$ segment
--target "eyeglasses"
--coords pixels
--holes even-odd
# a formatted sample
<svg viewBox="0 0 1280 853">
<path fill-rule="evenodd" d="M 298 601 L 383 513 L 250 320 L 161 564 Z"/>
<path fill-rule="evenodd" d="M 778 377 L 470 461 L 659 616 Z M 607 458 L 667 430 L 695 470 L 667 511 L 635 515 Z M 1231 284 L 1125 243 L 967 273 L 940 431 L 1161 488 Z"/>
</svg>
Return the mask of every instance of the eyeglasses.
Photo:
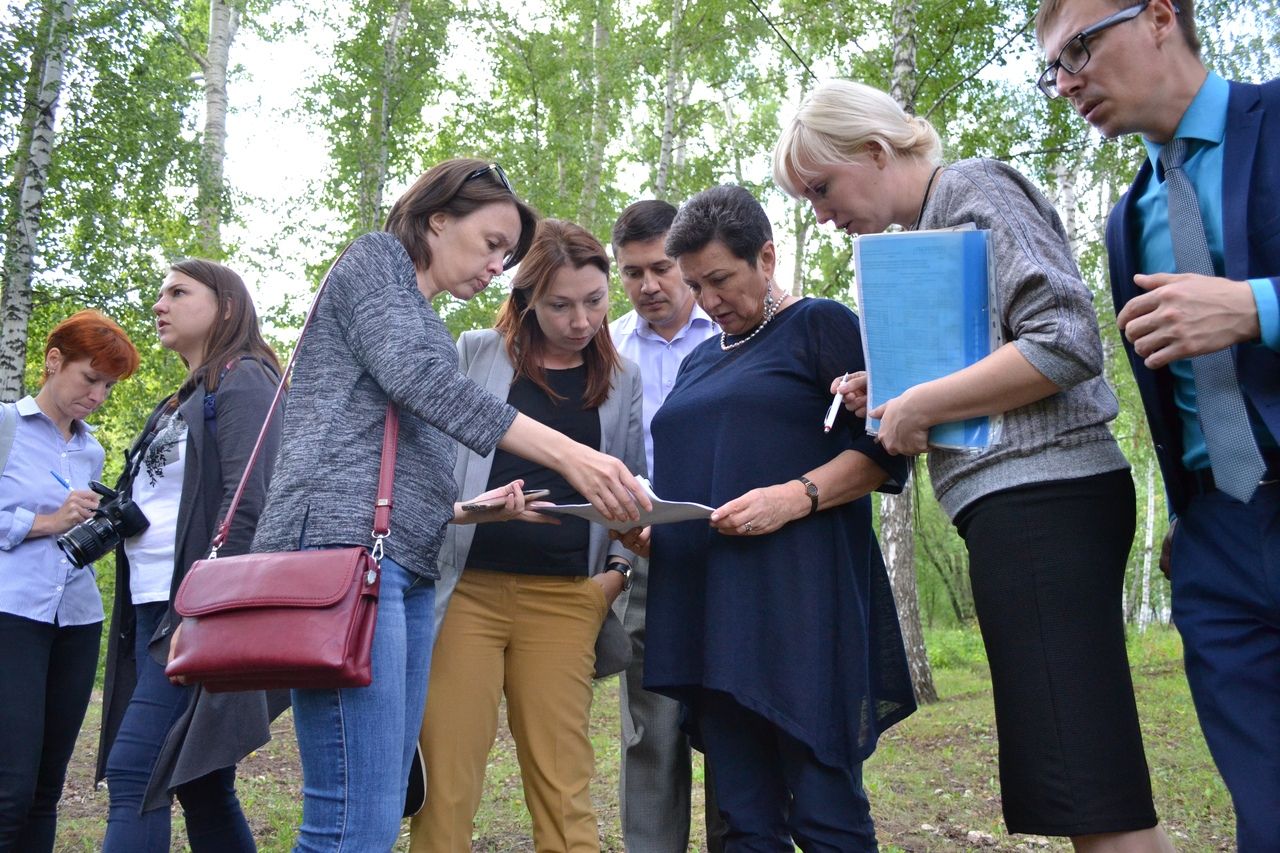
<svg viewBox="0 0 1280 853">
<path fill-rule="evenodd" d="M 514 196 L 515 192 L 506 174 L 500 165 L 496 163 L 494 163 L 478 168 L 467 175 L 464 179 L 464 184 L 472 180 L 483 176 L 492 173 L 501 186 Z"/>
<path fill-rule="evenodd" d="M 1087 65 L 1091 58 L 1087 40 L 1110 28 L 1135 18 L 1144 12 L 1151 0 L 1144 1 L 1113 14 L 1083 29 L 1068 41 L 1059 52 L 1057 58 L 1044 69 L 1037 81 L 1038 88 L 1051 100 L 1060 96 L 1057 81 L 1059 71 L 1063 69 L 1072 74 L 1077 74 Z M 1174 9 L 1175 13 L 1181 12 L 1175 4 Z"/>
</svg>

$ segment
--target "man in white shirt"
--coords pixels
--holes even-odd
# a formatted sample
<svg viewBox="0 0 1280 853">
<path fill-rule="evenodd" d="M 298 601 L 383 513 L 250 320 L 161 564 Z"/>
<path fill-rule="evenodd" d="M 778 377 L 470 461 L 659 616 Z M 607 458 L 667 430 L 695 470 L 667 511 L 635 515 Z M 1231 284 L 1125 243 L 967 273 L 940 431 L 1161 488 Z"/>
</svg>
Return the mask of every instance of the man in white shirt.
<svg viewBox="0 0 1280 853">
<path fill-rule="evenodd" d="M 672 388 L 682 360 L 697 346 L 720 331 L 695 302 L 692 292 L 683 282 L 675 262 L 666 255 L 663 242 L 677 210 L 664 201 L 648 200 L 634 203 L 622 212 L 612 231 L 613 251 L 625 291 L 635 309 L 611 323 L 611 335 L 621 354 L 639 364 L 643 388 L 643 420 L 647 464 L 651 476 L 654 458 L 650 422 Z M 621 813 L 625 847 L 629 853 L 683 853 L 688 849 L 691 773 L 689 743 L 679 728 L 679 704 L 674 700 L 642 689 L 648 562 L 640 559 L 632 572 L 632 583 L 624 605 L 623 623 L 632 639 L 634 656 L 621 681 L 622 723 Z M 708 849 L 714 853 L 723 849 L 720 840 L 723 824 L 715 808 L 708 779 Z"/>
</svg>

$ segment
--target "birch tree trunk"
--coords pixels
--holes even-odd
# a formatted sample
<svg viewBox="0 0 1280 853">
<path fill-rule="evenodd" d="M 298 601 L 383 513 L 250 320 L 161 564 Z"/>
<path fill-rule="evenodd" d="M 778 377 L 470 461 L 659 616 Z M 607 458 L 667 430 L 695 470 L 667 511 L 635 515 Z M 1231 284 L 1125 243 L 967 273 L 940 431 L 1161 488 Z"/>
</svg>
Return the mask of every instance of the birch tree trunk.
<svg viewBox="0 0 1280 853">
<path fill-rule="evenodd" d="M 936 702 L 938 698 L 924 641 L 919 606 L 915 568 L 913 506 L 914 483 L 910 480 L 900 495 L 885 495 L 881 502 L 881 536 L 917 702 L 921 704 Z M 912 111 L 914 106 L 915 48 L 914 28 L 915 18 L 915 0 L 899 0 L 893 6 L 894 60 L 890 93 L 905 110 Z"/>
<path fill-rule="evenodd" d="M 605 148 L 607 144 L 608 120 L 610 113 L 607 69 L 610 35 L 607 2 L 597 2 L 595 13 L 592 58 L 595 91 L 593 98 L 594 106 L 592 120 L 590 150 L 588 156 L 588 165 L 579 205 L 579 221 L 591 228 L 594 224 L 596 209 L 601 185 Z"/>
<path fill-rule="evenodd" d="M 804 201 L 798 199 L 793 202 L 793 220 L 795 224 L 794 236 L 795 240 L 793 279 L 791 287 L 791 293 L 796 296 L 801 296 L 803 292 L 804 270 L 807 246 L 807 241 L 812 222 L 806 215 L 806 205 Z"/>
<path fill-rule="evenodd" d="M 371 111 L 368 156 L 361 168 L 360 194 L 358 214 L 360 232 L 380 230 L 384 218 L 383 195 L 389 169 L 390 136 L 392 120 L 394 94 L 403 72 L 403 58 L 401 48 L 401 37 L 407 27 L 412 9 L 412 0 L 401 0 L 384 37 L 382 48 L 383 67 L 375 102 Z"/>
<path fill-rule="evenodd" d="M 672 167 L 675 136 L 675 120 L 677 97 L 681 71 L 680 29 L 683 15 L 683 0 L 672 0 L 671 25 L 669 35 L 671 41 L 667 54 L 663 122 L 658 165 L 655 186 L 655 194 L 660 200 L 667 197 Z"/>
<path fill-rule="evenodd" d="M 224 206 L 224 176 L 227 110 L 228 106 L 227 77 L 230 50 L 238 30 L 241 11 L 237 6 L 227 0 L 210 0 L 209 32 L 206 53 L 196 57 L 203 73 L 206 111 L 197 194 L 197 238 L 199 250 L 206 257 L 218 259 L 223 256 L 220 229 Z"/>
<path fill-rule="evenodd" d="M 23 134 L 25 149 L 18 156 L 16 208 L 11 229 L 7 237 L 4 264 L 4 291 L 0 301 L 0 400 L 11 401 L 22 397 L 28 326 L 32 309 L 33 264 L 41 223 L 41 210 L 53 154 L 56 113 L 60 95 L 66 54 L 75 7 L 73 0 L 49 0 L 42 17 L 45 39 L 32 63 L 32 80 L 38 79 L 29 132 Z"/>
<path fill-rule="evenodd" d="M 1145 632 L 1152 618 L 1151 585 L 1152 566 L 1155 547 L 1154 537 L 1155 521 L 1155 499 L 1154 462 L 1150 462 L 1146 467 L 1145 485 L 1146 489 L 1146 509 L 1141 588 L 1141 598 L 1137 616 L 1137 625 L 1139 632 Z"/>
<path fill-rule="evenodd" d="M 1058 188 L 1057 208 L 1063 221 L 1064 229 L 1067 234 L 1073 258 L 1079 263 L 1081 244 L 1076 228 L 1076 212 L 1077 200 L 1075 171 L 1065 158 L 1058 162 L 1054 170 Z"/>
</svg>

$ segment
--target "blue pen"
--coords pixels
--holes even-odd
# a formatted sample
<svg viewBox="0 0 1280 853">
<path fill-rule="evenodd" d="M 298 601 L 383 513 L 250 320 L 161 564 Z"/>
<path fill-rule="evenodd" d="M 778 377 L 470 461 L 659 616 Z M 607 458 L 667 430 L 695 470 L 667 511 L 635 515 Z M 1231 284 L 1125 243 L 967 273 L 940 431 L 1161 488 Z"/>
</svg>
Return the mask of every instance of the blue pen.
<svg viewBox="0 0 1280 853">
<path fill-rule="evenodd" d="M 73 489 L 68 482 L 54 470 L 50 469 L 50 474 L 64 487 L 69 490 Z"/>
</svg>

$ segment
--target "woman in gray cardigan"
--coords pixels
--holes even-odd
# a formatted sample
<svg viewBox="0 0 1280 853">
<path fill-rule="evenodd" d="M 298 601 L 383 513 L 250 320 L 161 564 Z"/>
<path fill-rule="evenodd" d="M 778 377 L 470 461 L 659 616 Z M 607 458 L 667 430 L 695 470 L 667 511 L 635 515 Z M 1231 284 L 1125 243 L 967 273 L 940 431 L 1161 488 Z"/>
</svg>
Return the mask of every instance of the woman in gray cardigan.
<svg viewBox="0 0 1280 853">
<path fill-rule="evenodd" d="M 942 166 L 940 139 L 926 120 L 909 116 L 885 93 L 852 81 L 831 81 L 813 90 L 783 133 L 774 154 L 774 180 L 793 196 L 809 200 L 817 217 L 850 234 L 881 232 L 891 225 L 930 229 L 970 225 L 990 231 L 997 311 L 1007 342 L 969 368 L 913 387 L 868 414 L 881 420 L 878 440 L 891 454 L 925 453 L 930 426 L 979 416 L 1003 414 L 1002 440 L 980 453 L 932 449 L 927 460 L 935 493 L 967 544 L 975 604 L 992 673 L 999 746 L 1002 805 L 1008 831 L 1070 837 L 1078 850 L 1171 850 L 1157 822 L 1125 648 L 1120 595 L 1135 522 L 1134 490 L 1126 462 L 1107 426 L 1117 413 L 1117 400 L 1101 375 L 1103 362 L 1097 321 L 1061 222 L 1052 206 L 1027 179 L 1002 162 L 977 158 Z M 866 414 L 866 375 L 831 386 L 859 416 Z"/>
<path fill-rule="evenodd" d="M 389 850 L 397 839 L 409 772 L 426 697 L 438 555 L 446 523 L 488 520 L 461 511 L 453 476 L 457 442 L 482 455 L 498 447 L 558 472 L 609 518 L 637 518 L 636 504 L 649 505 L 624 462 L 578 443 L 522 414 L 459 373 L 457 351 L 431 300 L 443 292 L 468 300 L 525 255 L 533 236 L 535 216 L 515 195 L 498 165 L 462 159 L 443 162 L 424 173 L 392 207 L 385 230 L 358 238 L 335 265 L 295 362 L 279 460 L 254 544 L 255 550 L 273 551 L 322 546 L 369 544 L 385 412 L 390 401 L 401 409 L 391 533 L 384 541 L 378 612 L 372 650 L 372 684 L 364 688 L 293 690 L 292 699 L 303 772 L 303 822 L 296 850 Z M 496 490 L 504 499 L 504 517 L 524 511 L 523 492 L 511 483 Z"/>
<path fill-rule="evenodd" d="M 269 722 L 287 706 L 287 694 L 255 692 L 210 694 L 199 687 L 176 686 L 163 673 L 172 634 L 181 619 L 171 605 L 190 564 L 207 556 L 212 535 L 228 507 L 279 382 L 279 363 L 259 332 L 257 316 L 244 282 L 234 271 L 210 261 L 186 260 L 172 266 L 153 309 L 161 345 L 180 354 L 190 373 L 180 389 L 158 405 L 131 451 L 122 481 L 151 525 L 117 547 L 115 597 L 109 638 L 97 779 L 107 778 L 111 800 L 104 849 L 108 853 L 159 853 L 170 849 L 170 801 L 175 794 L 183 807 L 189 843 L 194 851 L 250 851 L 256 848 L 234 789 L 236 762 L 269 740 Z M 246 554 L 264 499 L 280 432 L 273 428 L 248 484 L 222 555 Z"/>
</svg>

